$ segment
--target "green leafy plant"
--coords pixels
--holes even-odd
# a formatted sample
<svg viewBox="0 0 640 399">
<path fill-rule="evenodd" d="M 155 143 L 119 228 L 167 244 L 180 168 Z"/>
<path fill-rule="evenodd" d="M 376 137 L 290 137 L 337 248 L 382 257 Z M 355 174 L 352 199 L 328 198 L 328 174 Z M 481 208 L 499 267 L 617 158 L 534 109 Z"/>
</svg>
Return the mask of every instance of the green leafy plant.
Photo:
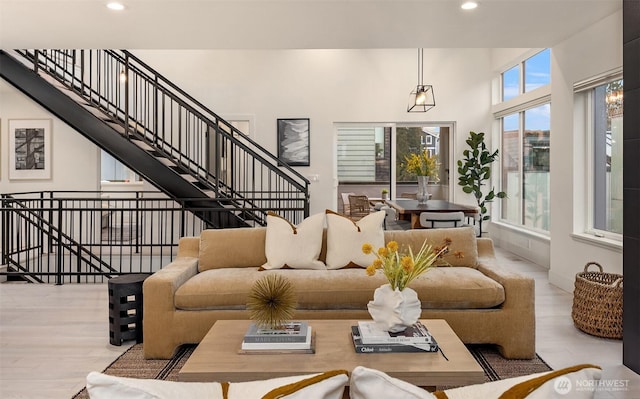
<svg viewBox="0 0 640 399">
<path fill-rule="evenodd" d="M 464 159 L 457 161 L 459 177 L 458 183 L 462 188 L 465 193 L 473 194 L 480 210 L 480 232 L 482 232 L 482 222 L 489 219 L 487 207 L 487 203 L 491 202 L 496 198 L 506 198 L 506 193 L 502 191 L 496 192 L 493 186 L 486 196 L 483 192 L 483 187 L 487 181 L 491 178 L 491 164 L 498 159 L 498 151 L 497 149 L 492 153 L 488 150 L 484 138 L 484 132 L 476 133 L 472 131 L 466 141 L 469 148 L 463 151 Z"/>
</svg>

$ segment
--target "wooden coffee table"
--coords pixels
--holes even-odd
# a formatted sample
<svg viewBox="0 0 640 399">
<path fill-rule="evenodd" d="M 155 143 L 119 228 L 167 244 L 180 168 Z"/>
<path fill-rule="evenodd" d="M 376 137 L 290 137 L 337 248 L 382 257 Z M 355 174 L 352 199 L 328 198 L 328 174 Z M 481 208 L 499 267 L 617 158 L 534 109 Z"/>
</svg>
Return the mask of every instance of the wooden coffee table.
<svg viewBox="0 0 640 399">
<path fill-rule="evenodd" d="M 358 322 L 354 320 L 308 320 L 316 335 L 316 354 L 239 354 L 241 342 L 250 322 L 249 320 L 220 320 L 215 323 L 179 372 L 179 381 L 222 381 L 237 382 L 258 380 L 295 375 L 319 373 L 337 369 L 343 369 L 351 372 L 357 365 L 375 369 L 418 386 L 429 387 L 460 385 L 465 385 L 484 382 L 484 371 L 444 320 L 422 320 L 437 341 L 447 359 L 440 352 L 428 353 L 399 353 L 363 354 L 355 352 L 350 335 L 350 327 Z"/>
</svg>

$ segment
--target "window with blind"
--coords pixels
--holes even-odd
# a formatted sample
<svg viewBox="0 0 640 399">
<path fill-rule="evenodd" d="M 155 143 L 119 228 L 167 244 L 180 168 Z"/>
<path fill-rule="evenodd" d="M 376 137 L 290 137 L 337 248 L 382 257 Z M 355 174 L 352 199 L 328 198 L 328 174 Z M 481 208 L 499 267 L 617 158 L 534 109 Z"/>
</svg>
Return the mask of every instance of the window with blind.
<svg viewBox="0 0 640 399">
<path fill-rule="evenodd" d="M 389 151 L 391 129 L 387 127 L 352 127 L 347 128 L 339 128 L 337 136 L 337 171 L 339 183 L 374 183 L 381 182 L 388 183 L 390 179 Z"/>
</svg>

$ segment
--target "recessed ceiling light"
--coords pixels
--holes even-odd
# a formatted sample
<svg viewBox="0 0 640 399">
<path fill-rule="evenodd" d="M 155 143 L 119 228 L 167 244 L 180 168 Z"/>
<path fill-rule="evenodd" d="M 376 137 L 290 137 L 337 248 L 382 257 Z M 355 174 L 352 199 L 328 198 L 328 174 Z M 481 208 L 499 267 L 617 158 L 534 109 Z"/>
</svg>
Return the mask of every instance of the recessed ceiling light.
<svg viewBox="0 0 640 399">
<path fill-rule="evenodd" d="M 108 8 L 112 10 L 119 11 L 124 10 L 125 6 L 121 3 L 115 2 L 111 2 L 107 4 L 107 8 Z"/>
<path fill-rule="evenodd" d="M 461 8 L 465 10 L 470 10 L 474 9 L 478 7 L 478 3 L 474 1 L 464 1 L 466 2 L 462 3 Z"/>
</svg>

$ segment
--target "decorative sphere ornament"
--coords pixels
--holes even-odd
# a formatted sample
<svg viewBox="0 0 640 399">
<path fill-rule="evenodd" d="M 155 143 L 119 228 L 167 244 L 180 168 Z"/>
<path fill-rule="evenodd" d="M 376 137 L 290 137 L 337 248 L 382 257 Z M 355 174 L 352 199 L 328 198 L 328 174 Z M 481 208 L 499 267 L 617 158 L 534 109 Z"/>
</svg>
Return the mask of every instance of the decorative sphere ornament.
<svg viewBox="0 0 640 399">
<path fill-rule="evenodd" d="M 289 280 L 282 275 L 269 273 L 264 277 L 256 281 L 252 287 L 248 297 L 247 308 L 249 312 L 250 319 L 262 328 L 275 328 L 292 319 L 297 303 L 297 297 L 293 286 Z"/>
</svg>

